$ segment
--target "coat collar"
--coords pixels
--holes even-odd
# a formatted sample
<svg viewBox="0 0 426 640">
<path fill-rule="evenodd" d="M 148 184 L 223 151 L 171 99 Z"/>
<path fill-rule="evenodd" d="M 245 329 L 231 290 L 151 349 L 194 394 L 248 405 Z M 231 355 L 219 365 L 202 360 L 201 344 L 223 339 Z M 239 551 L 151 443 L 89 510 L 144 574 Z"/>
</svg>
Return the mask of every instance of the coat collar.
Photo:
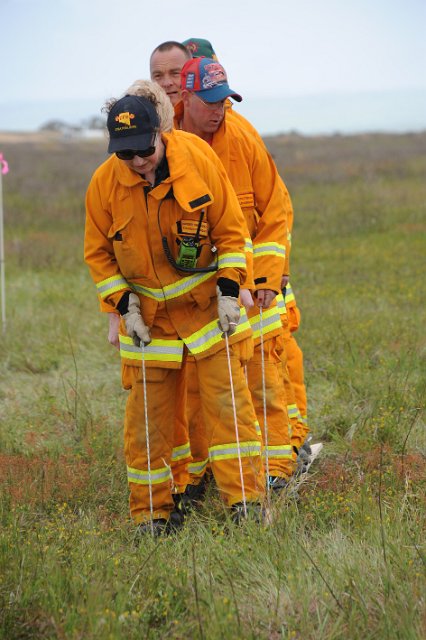
<svg viewBox="0 0 426 640">
<path fill-rule="evenodd" d="M 178 131 L 174 130 L 168 133 L 163 133 L 162 137 L 169 166 L 170 176 L 151 191 L 151 195 L 158 199 L 164 198 L 172 185 L 174 196 L 182 208 L 187 211 L 193 211 L 201 208 L 214 201 L 213 194 L 204 179 L 194 166 L 193 158 L 190 149 L 190 144 L 186 133 L 183 138 Z M 121 161 L 114 155 L 106 162 L 111 162 L 118 182 L 125 187 L 144 186 L 148 185 L 147 181 Z"/>
</svg>

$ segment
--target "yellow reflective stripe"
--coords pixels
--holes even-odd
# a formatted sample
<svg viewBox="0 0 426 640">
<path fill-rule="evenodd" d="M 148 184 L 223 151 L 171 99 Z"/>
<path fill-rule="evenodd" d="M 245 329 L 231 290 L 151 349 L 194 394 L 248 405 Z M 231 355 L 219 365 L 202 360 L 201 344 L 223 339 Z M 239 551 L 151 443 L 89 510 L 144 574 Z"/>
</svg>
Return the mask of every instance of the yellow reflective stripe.
<svg viewBox="0 0 426 640">
<path fill-rule="evenodd" d="M 213 346 L 222 341 L 222 331 L 218 326 L 218 319 L 212 321 L 200 329 L 189 336 L 183 339 L 190 352 L 193 354 L 198 354 L 206 351 Z M 236 328 L 236 332 L 237 334 L 250 329 L 250 326 L 245 309 L 241 307 L 240 312 L 240 321 Z"/>
<path fill-rule="evenodd" d="M 209 448 L 209 460 L 214 461 L 239 458 L 237 443 L 227 443 L 229 444 L 217 445 Z M 240 443 L 239 449 L 241 457 L 253 457 L 261 454 L 261 442 L 257 441 L 246 441 Z"/>
<path fill-rule="evenodd" d="M 272 458 L 281 459 L 292 459 L 292 449 L 291 445 L 276 445 L 270 446 L 266 447 L 263 453 L 264 457 Z"/>
<path fill-rule="evenodd" d="M 191 463 L 189 463 L 188 467 L 189 473 L 193 474 L 194 475 L 200 475 L 204 472 L 206 468 L 208 463 L 208 459 L 205 459 L 205 460 L 197 462 Z"/>
<path fill-rule="evenodd" d="M 219 255 L 218 260 L 218 269 L 221 269 L 229 267 L 233 267 L 246 268 L 246 259 L 244 253 L 234 252 L 236 253 L 228 253 Z"/>
<path fill-rule="evenodd" d="M 254 424 L 257 435 L 261 436 L 261 428 L 259 422 L 256 420 Z"/>
<path fill-rule="evenodd" d="M 167 340 L 153 339 L 150 344 L 144 347 L 144 357 L 145 361 L 182 362 L 183 354 L 183 340 Z M 120 357 L 135 360 L 142 361 L 142 348 L 134 346 L 132 338 L 127 336 L 119 335 L 120 347 Z"/>
<path fill-rule="evenodd" d="M 254 244 L 254 258 L 273 255 L 274 256 L 285 258 L 286 252 L 286 246 L 279 243 L 273 242 L 264 243 Z"/>
<path fill-rule="evenodd" d="M 295 298 L 290 282 L 287 283 L 286 288 L 285 303 L 287 304 L 290 302 L 295 300 Z"/>
<path fill-rule="evenodd" d="M 133 483 L 145 485 L 152 484 L 158 484 L 169 481 L 171 477 L 171 472 L 169 467 L 164 467 L 156 469 L 151 469 L 151 473 L 149 474 L 148 470 L 143 470 L 132 468 L 128 466 L 127 469 L 127 473 L 128 481 Z"/>
<path fill-rule="evenodd" d="M 245 251 L 248 252 L 253 253 L 253 244 L 251 239 L 249 238 L 245 238 Z"/>
<path fill-rule="evenodd" d="M 120 274 L 116 274 L 96 284 L 97 291 L 101 298 L 104 299 L 113 293 L 122 290 L 129 289 L 129 284 Z"/>
<path fill-rule="evenodd" d="M 276 299 L 277 308 L 280 315 L 286 315 L 287 313 L 283 295 L 281 293 L 276 296 L 275 301 Z"/>
<path fill-rule="evenodd" d="M 289 405 L 287 405 L 287 411 L 290 418 L 299 418 L 300 416 L 300 414 L 297 405 L 293 404 Z"/>
<path fill-rule="evenodd" d="M 280 330 L 282 327 L 281 320 L 279 312 L 276 306 L 265 310 L 264 310 L 262 314 L 262 334 L 264 335 L 279 328 Z M 258 314 L 250 318 L 250 324 L 252 328 L 253 332 L 253 338 L 256 338 L 260 336 L 261 331 L 260 314 Z"/>
<path fill-rule="evenodd" d="M 175 462 L 191 456 L 190 445 L 189 441 L 188 442 L 184 444 L 173 448 L 172 453 L 171 459 Z"/>
<path fill-rule="evenodd" d="M 135 283 L 129 283 L 129 286 L 136 292 L 158 301 L 170 300 L 185 294 L 202 283 L 213 277 L 216 274 L 213 272 L 203 274 L 195 274 L 182 278 L 175 282 L 162 288 L 151 288 Z"/>
<path fill-rule="evenodd" d="M 307 415 L 300 415 L 299 418 L 300 416 L 300 421 L 305 425 L 307 425 L 308 424 Z"/>
<path fill-rule="evenodd" d="M 288 241 L 290 246 L 291 246 L 292 240 L 292 233 L 290 232 L 288 232 Z"/>
</svg>

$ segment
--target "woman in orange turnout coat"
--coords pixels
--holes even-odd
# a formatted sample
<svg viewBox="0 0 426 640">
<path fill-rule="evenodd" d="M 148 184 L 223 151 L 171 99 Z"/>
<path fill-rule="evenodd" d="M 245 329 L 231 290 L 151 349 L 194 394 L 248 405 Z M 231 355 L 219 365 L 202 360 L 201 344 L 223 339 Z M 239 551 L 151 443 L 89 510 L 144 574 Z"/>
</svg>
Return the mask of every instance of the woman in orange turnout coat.
<svg viewBox="0 0 426 640">
<path fill-rule="evenodd" d="M 293 470 L 293 460 L 289 437 L 285 393 L 282 386 L 280 357 L 283 347 L 281 322 L 274 299 L 280 288 L 281 276 L 285 266 L 286 220 L 290 199 L 284 193 L 275 166 L 270 157 L 251 135 L 227 120 L 224 111 L 224 104 L 227 96 L 236 94 L 230 90 L 223 67 L 216 62 L 206 59 L 196 59 L 186 63 L 182 71 L 182 101 L 175 109 L 175 126 L 195 134 L 207 141 L 221 160 L 237 196 L 245 217 L 248 233 L 245 246 L 252 259 L 254 282 L 245 284 L 245 289 L 253 290 L 256 306 L 249 295 L 249 317 L 254 336 L 254 355 L 247 365 L 248 382 L 264 442 L 265 465 L 270 476 L 269 481 L 276 486 L 290 476 Z M 208 461 L 205 445 L 202 441 L 201 425 L 192 430 L 193 422 L 190 418 L 190 432 L 191 450 L 194 460 L 190 466 L 192 483 L 196 484 L 201 478 Z M 193 373 L 189 379 L 189 415 L 197 416 L 199 412 L 194 408 L 196 377 Z M 197 90 L 197 86 L 210 86 L 207 90 Z M 219 83 L 215 82 L 217 76 L 223 77 Z"/>
<path fill-rule="evenodd" d="M 185 423 L 184 364 L 186 352 L 196 358 L 211 468 L 224 501 L 238 513 L 243 500 L 259 504 L 264 494 L 264 479 L 260 439 L 256 431 L 256 419 L 242 366 L 250 350 L 252 330 L 243 309 L 238 304 L 239 286 L 246 280 L 244 220 L 238 201 L 221 164 L 206 144 L 204 152 L 179 131 L 159 133 L 159 113 L 168 102 L 166 94 L 160 106 L 155 97 L 126 96 L 111 105 L 108 117 L 109 153 L 116 153 L 98 168 L 89 185 L 86 201 L 85 259 L 105 310 L 120 312 L 120 345 L 123 384 L 130 392 L 126 408 L 124 437 L 132 516 L 142 532 L 154 529 L 155 533 L 167 532 L 171 526 L 173 510 L 171 464 L 175 424 Z M 236 434 L 228 366 L 231 370 L 238 421 Z M 229 362 L 225 346 L 226 335 L 229 341 Z"/>
</svg>

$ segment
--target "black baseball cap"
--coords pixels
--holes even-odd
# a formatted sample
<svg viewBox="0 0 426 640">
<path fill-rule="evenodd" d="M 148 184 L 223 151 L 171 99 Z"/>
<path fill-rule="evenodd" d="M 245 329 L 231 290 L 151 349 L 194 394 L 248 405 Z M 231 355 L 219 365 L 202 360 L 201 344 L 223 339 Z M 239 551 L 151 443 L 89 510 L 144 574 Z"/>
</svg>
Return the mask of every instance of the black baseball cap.
<svg viewBox="0 0 426 640">
<path fill-rule="evenodd" d="M 116 102 L 111 109 L 108 115 L 107 122 L 107 126 L 110 138 L 108 148 L 108 153 L 113 153 L 127 149 L 136 150 L 141 150 L 148 149 L 152 144 L 153 136 L 159 129 L 159 118 L 153 103 L 146 98 L 139 96 L 133 96 L 127 95 Z"/>
</svg>

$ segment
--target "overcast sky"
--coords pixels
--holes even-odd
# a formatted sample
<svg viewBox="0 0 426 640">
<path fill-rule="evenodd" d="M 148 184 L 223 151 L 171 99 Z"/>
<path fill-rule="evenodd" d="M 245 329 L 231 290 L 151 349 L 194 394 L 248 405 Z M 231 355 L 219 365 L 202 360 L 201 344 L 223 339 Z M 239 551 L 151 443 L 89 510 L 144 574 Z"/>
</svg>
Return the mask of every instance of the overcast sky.
<svg viewBox="0 0 426 640">
<path fill-rule="evenodd" d="M 20 103 L 88 99 L 101 103 L 108 97 L 117 96 L 137 78 L 149 78 L 148 58 L 153 48 L 163 41 L 171 39 L 180 41 L 189 37 L 204 37 L 210 40 L 227 72 L 232 88 L 242 94 L 246 102 L 251 99 L 280 96 L 294 97 L 303 95 L 392 90 L 426 89 L 426 0 L 219 0 L 211 2 L 182 0 L 0 0 L 0 105 Z M 5 125 L 0 120 L 0 131 Z"/>
</svg>

